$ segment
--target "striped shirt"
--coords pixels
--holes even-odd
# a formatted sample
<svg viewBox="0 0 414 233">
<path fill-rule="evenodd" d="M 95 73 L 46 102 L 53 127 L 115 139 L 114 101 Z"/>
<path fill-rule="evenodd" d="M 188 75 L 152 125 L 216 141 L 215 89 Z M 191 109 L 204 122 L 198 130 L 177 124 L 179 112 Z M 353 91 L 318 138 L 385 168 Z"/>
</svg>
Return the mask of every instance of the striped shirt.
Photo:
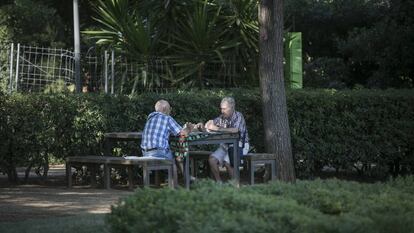
<svg viewBox="0 0 414 233">
<path fill-rule="evenodd" d="M 224 128 L 236 128 L 239 130 L 240 136 L 240 142 L 243 143 L 247 143 L 249 142 L 249 138 L 245 120 L 243 116 L 240 112 L 235 111 L 230 118 L 226 118 L 222 115 L 221 115 L 213 120 L 215 125 Z"/>
<path fill-rule="evenodd" d="M 175 136 L 179 134 L 182 128 L 171 116 L 164 114 L 160 112 L 152 112 L 148 117 L 147 121 L 145 125 L 142 137 L 141 148 L 144 149 L 151 149 L 155 148 L 162 149 L 169 149 L 169 135 L 174 135 Z"/>
</svg>

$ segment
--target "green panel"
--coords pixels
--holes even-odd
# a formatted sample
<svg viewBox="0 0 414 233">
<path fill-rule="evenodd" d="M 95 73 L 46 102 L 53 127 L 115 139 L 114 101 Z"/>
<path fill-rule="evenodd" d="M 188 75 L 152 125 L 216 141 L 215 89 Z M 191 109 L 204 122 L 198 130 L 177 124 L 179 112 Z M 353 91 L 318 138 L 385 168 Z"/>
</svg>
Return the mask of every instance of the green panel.
<svg viewBox="0 0 414 233">
<path fill-rule="evenodd" d="M 284 43 L 285 43 L 284 47 L 285 51 L 284 50 L 285 58 L 285 78 L 288 87 L 295 89 L 301 88 L 303 87 L 302 82 L 303 78 L 302 67 L 302 37 L 301 32 L 286 32 Z"/>
</svg>

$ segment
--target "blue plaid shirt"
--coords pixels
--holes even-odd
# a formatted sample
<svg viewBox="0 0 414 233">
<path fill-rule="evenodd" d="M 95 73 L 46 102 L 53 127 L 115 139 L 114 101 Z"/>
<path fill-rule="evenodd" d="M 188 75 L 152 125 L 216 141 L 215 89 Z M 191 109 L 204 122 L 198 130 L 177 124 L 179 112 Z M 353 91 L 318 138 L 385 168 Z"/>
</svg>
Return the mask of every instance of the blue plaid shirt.
<svg viewBox="0 0 414 233">
<path fill-rule="evenodd" d="M 143 133 L 142 137 L 141 148 L 144 149 L 151 149 L 155 148 L 162 149 L 169 149 L 169 137 L 172 133 L 172 135 L 178 135 L 182 128 L 171 116 L 164 114 L 160 112 L 152 112 L 148 117 Z"/>
<path fill-rule="evenodd" d="M 240 112 L 235 111 L 231 117 L 230 118 L 226 118 L 222 115 L 221 115 L 213 120 L 215 125 L 224 128 L 237 128 L 240 134 L 240 142 L 243 143 L 247 143 L 249 142 L 249 138 L 245 120 L 243 116 Z"/>
</svg>

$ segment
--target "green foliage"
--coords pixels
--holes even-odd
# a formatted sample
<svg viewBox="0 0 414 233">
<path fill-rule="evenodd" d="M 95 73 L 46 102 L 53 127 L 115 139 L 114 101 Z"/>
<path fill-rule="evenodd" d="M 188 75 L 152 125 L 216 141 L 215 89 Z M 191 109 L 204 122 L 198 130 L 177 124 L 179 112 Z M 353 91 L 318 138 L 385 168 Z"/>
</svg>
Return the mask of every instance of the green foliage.
<svg viewBox="0 0 414 233">
<path fill-rule="evenodd" d="M 73 84 L 69 86 L 67 86 L 64 80 L 60 79 L 59 79 L 46 86 L 45 87 L 43 91 L 43 92 L 47 94 L 58 93 L 63 93 L 74 92 L 75 87 L 74 86 Z"/>
<path fill-rule="evenodd" d="M 5 42 L 5 41 L 23 43 L 27 45 L 62 47 L 65 45 L 61 42 L 64 40 L 62 32 L 63 26 L 61 19 L 56 13 L 55 9 L 49 7 L 45 4 L 41 2 L 30 0 L 15 0 L 14 3 L 6 5 L 0 7 L 0 41 Z"/>
<path fill-rule="evenodd" d="M 318 88 L 316 87 L 327 88 L 341 89 L 346 88 L 349 75 L 348 69 L 343 59 L 339 58 L 334 58 L 322 57 L 314 60 L 313 62 L 306 64 L 304 69 L 306 77 L 304 80 L 304 86 L 309 87 Z"/>
<path fill-rule="evenodd" d="M 406 88 L 413 88 L 413 66 L 414 56 L 409 51 L 413 51 L 414 20 L 413 16 L 414 5 L 412 1 L 400 0 L 391 0 L 387 1 L 377 0 L 362 1 L 358 0 L 337 0 L 333 1 L 325 0 L 292 0 L 285 3 L 285 27 L 290 30 L 303 32 L 303 46 L 305 66 L 304 66 L 306 86 L 324 88 L 328 86 L 337 87 L 360 85 L 371 88 L 385 88 L 389 87 Z"/>
<path fill-rule="evenodd" d="M 60 94 L 0 95 L 0 169 L 10 175 L 16 166 L 41 165 L 48 161 L 51 156 L 58 159 L 73 155 L 101 154 L 103 133 L 113 131 L 142 131 L 147 115 L 152 112 L 156 101 L 161 98 L 168 100 L 173 108 L 172 116 L 180 123 L 191 122 L 204 122 L 215 117 L 220 113 L 218 108 L 221 98 L 228 95 L 234 96 L 237 102 L 237 110 L 243 113 L 247 123 L 253 151 L 264 152 L 263 137 L 262 109 L 259 90 L 231 89 L 227 90 L 193 91 L 180 91 L 164 94 L 149 93 L 135 96 L 79 95 L 67 93 Z M 401 174 L 414 173 L 414 123 L 414 93 L 409 90 L 392 90 L 384 91 L 364 90 L 344 91 L 324 90 L 288 91 L 287 98 L 289 121 L 297 174 L 301 177 L 315 176 L 325 167 L 333 168 L 337 171 L 357 172 L 378 177 Z"/>
<path fill-rule="evenodd" d="M 359 82 L 369 87 L 377 87 L 382 88 L 389 87 L 412 88 L 414 85 L 414 72 L 413 67 L 414 55 L 408 51 L 414 50 L 414 43 L 412 39 L 414 36 L 414 18 L 412 14 L 414 7 L 413 1 L 393 0 L 384 19 L 376 23 L 371 27 L 357 28 L 349 32 L 348 37 L 339 41 L 338 46 L 339 52 L 347 59 L 351 71 L 351 79 L 360 78 Z"/>
<path fill-rule="evenodd" d="M 219 80 L 216 76 L 227 75 L 231 77 L 248 76 L 255 78 L 256 60 L 258 49 L 257 41 L 258 35 L 257 10 L 257 3 L 251 0 L 235 1 L 220 1 L 216 0 L 202 1 L 153 1 L 104 0 L 96 2 L 95 6 L 99 28 L 84 32 L 96 40 L 98 44 L 113 47 L 125 53 L 131 58 L 140 61 L 140 57 L 144 57 L 143 72 L 146 74 L 141 77 L 144 86 L 157 87 L 161 79 L 168 80 L 172 86 L 202 86 L 207 85 L 214 86 Z M 166 73 L 149 80 L 147 73 L 153 73 L 144 65 L 150 63 L 148 56 L 164 57 L 168 62 L 165 68 Z M 230 78 L 229 82 L 234 86 L 247 80 L 234 80 Z"/>
<path fill-rule="evenodd" d="M 112 208 L 112 212 L 106 219 L 111 228 L 112 232 L 321 232 L 369 232 L 412 232 L 414 225 L 412 221 L 414 214 L 414 203 L 413 194 L 414 178 L 410 176 L 385 183 L 363 184 L 333 180 L 299 181 L 295 184 L 275 183 L 268 185 L 250 186 L 235 188 L 231 185 L 218 185 L 212 182 L 202 182 L 198 184 L 190 191 L 182 189 L 175 190 L 163 189 L 138 189 L 135 194 L 119 202 L 118 206 Z"/>
<path fill-rule="evenodd" d="M 292 92 L 288 99 L 290 125 L 297 166 L 303 166 L 316 172 L 326 165 L 338 169 L 355 169 L 361 172 L 367 172 L 373 174 L 384 174 L 382 170 L 387 170 L 388 165 L 397 166 L 401 163 L 412 164 L 414 156 L 413 144 L 414 140 L 412 122 L 414 110 L 413 95 L 412 91 L 376 91 L 360 90 L 358 91 L 320 91 L 308 92 L 302 91 Z"/>
</svg>

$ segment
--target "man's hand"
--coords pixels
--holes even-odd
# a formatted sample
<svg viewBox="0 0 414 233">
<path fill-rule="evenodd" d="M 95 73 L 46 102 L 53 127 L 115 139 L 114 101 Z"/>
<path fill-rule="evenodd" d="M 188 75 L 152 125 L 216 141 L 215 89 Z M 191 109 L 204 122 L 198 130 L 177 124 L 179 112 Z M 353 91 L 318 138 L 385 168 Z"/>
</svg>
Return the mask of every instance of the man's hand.
<svg viewBox="0 0 414 233">
<path fill-rule="evenodd" d="M 207 130 L 218 131 L 220 128 L 219 127 L 215 125 L 213 120 L 209 120 L 205 125 L 205 127 Z"/>
<path fill-rule="evenodd" d="M 188 136 L 189 132 L 190 134 L 193 128 L 194 128 L 194 124 L 193 124 L 189 122 L 185 123 L 187 124 L 184 124 L 184 126 L 180 132 L 180 135 L 187 136 Z"/>
<path fill-rule="evenodd" d="M 201 123 L 196 123 L 198 124 L 194 125 L 194 130 L 198 130 L 202 132 L 206 130 L 205 129 L 204 124 L 200 122 Z"/>
</svg>

